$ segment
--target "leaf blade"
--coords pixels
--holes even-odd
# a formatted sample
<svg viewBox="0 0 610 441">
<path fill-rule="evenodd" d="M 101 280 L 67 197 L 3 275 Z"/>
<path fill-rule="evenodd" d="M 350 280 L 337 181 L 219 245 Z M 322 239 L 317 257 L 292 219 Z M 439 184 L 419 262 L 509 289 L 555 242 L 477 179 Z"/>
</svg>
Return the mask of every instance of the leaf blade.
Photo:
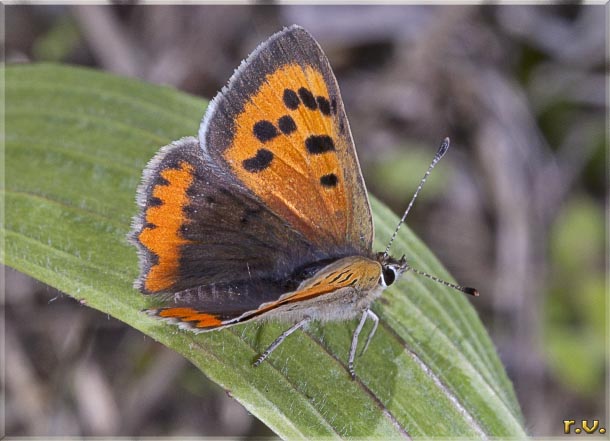
<svg viewBox="0 0 610 441">
<path fill-rule="evenodd" d="M 134 195 L 143 167 L 161 145 L 196 131 L 206 103 L 172 90 L 83 69 L 47 65 L 13 66 L 6 69 L 6 188 L 1 191 L 6 205 L 6 220 L 3 229 L 7 245 L 1 260 L 132 326 L 184 355 L 283 438 L 366 436 L 392 438 L 423 436 L 524 436 L 518 404 L 489 339 L 467 300 L 419 280 L 409 280 L 387 294 L 387 304 L 379 302 L 374 306 L 383 322 L 366 355 L 357 359 L 358 382 L 350 381 L 345 368 L 352 322 L 313 327 L 308 333 L 295 334 L 262 366 L 253 370 L 251 360 L 286 327 L 275 324 L 238 326 L 225 331 L 196 335 L 151 319 L 139 311 L 147 306 L 146 299 L 130 287 L 137 273 L 136 252 L 124 239 L 135 210 Z M 423 269 L 443 277 L 449 277 L 422 244 L 405 228 L 396 242 L 395 249 L 417 258 Z M 393 227 L 397 218 L 373 199 L 378 249 Z"/>
</svg>

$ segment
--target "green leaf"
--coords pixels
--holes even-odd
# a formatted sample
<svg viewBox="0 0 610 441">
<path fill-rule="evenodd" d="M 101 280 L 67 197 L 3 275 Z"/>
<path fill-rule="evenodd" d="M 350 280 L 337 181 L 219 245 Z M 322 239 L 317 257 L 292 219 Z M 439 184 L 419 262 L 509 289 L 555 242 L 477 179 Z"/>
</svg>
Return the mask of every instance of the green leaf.
<svg viewBox="0 0 610 441">
<path fill-rule="evenodd" d="M 309 331 L 295 333 L 257 369 L 250 366 L 253 360 L 287 325 L 274 323 L 244 325 L 217 332 L 196 335 L 142 314 L 149 301 L 131 287 L 137 272 L 136 250 L 125 240 L 135 208 L 134 196 L 144 165 L 161 146 L 183 136 L 196 134 L 206 102 L 176 91 L 86 69 L 48 65 L 25 65 L 6 67 L 6 186 L 2 190 L 7 216 L 2 226 L 7 245 L 1 261 L 65 292 L 84 303 L 125 322 L 183 355 L 283 438 L 340 437 L 369 437 L 390 438 L 434 436 L 455 437 L 525 437 L 521 414 L 511 385 L 489 339 L 467 297 L 423 278 L 408 274 L 373 305 L 382 322 L 366 354 L 356 360 L 357 381 L 351 381 L 345 366 L 354 321 L 312 327 Z M 393 249 L 396 255 L 405 253 L 424 270 L 450 280 L 442 266 L 409 230 L 403 227 Z M 398 218 L 373 198 L 377 250 L 386 243 Z"/>
</svg>

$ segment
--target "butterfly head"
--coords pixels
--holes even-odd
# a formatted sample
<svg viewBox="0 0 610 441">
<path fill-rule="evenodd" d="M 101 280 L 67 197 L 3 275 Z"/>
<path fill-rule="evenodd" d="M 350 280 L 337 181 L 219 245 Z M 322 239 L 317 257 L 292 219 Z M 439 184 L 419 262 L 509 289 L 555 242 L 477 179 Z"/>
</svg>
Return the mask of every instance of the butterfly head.
<svg viewBox="0 0 610 441">
<path fill-rule="evenodd" d="M 396 259 L 384 253 L 378 253 L 376 257 L 382 268 L 381 276 L 379 282 L 380 285 L 385 288 L 391 286 L 405 271 L 410 268 L 404 255 L 399 259 Z"/>
</svg>

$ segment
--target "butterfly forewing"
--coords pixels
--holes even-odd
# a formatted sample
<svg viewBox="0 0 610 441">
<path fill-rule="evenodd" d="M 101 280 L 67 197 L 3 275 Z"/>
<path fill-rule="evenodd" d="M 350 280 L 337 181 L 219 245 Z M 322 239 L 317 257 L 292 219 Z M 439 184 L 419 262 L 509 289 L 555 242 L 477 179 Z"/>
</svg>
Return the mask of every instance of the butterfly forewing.
<svg viewBox="0 0 610 441">
<path fill-rule="evenodd" d="M 370 254 L 373 236 L 371 214 L 351 135 L 336 81 L 325 56 L 316 41 L 302 28 L 292 27 L 273 36 L 259 47 L 240 67 L 224 90 L 213 101 L 201 127 L 200 138 L 204 149 L 269 207 L 317 247 L 339 257 L 355 253 Z"/>
</svg>

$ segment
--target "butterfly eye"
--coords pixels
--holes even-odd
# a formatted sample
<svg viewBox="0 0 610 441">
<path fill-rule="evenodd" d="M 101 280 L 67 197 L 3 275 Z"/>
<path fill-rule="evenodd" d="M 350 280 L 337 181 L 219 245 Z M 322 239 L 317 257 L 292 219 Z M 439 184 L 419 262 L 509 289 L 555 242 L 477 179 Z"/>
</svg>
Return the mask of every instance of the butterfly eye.
<svg viewBox="0 0 610 441">
<path fill-rule="evenodd" d="M 383 268 L 379 283 L 383 286 L 387 287 L 393 284 L 396 279 L 396 272 L 394 268 L 389 266 Z"/>
</svg>

